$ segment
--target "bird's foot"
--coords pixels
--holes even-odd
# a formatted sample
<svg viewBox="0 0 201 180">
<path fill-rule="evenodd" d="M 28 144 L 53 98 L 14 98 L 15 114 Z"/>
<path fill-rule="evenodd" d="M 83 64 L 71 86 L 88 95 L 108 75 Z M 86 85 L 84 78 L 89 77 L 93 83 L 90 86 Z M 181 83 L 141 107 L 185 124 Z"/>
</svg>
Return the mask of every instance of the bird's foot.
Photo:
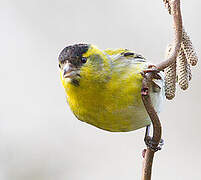
<svg viewBox="0 0 201 180">
<path fill-rule="evenodd" d="M 145 158 L 146 150 L 145 148 L 142 152 L 142 157 Z"/>
<path fill-rule="evenodd" d="M 155 65 L 149 65 L 147 69 L 143 70 L 141 73 L 142 76 L 145 77 L 147 73 L 153 73 L 154 74 L 154 78 L 157 79 L 161 79 L 160 75 L 157 74 L 160 72 Z"/>
<path fill-rule="evenodd" d="M 147 96 L 149 93 L 149 89 L 147 88 L 142 88 L 141 93 L 142 96 Z"/>
<path fill-rule="evenodd" d="M 154 141 L 153 142 L 153 138 L 149 136 L 146 136 L 144 140 L 146 145 L 147 145 L 147 147 L 151 149 L 151 150 L 155 152 L 162 149 L 162 146 L 164 145 L 164 141 L 162 138 L 160 141 L 158 145 L 159 146 L 155 146 L 158 144 Z"/>
</svg>

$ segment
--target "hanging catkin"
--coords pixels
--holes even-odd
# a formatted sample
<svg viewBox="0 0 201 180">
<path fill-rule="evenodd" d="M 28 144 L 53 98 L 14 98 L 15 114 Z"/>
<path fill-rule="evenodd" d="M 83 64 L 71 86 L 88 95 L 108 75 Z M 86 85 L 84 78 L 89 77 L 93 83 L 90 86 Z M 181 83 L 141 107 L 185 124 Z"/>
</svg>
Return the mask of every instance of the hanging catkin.
<svg viewBox="0 0 201 180">
<path fill-rule="evenodd" d="M 175 97 L 176 85 L 176 62 L 173 63 L 164 70 L 165 72 L 165 94 L 166 98 L 170 100 L 174 98 Z M 167 48 L 165 56 L 166 60 L 171 54 L 171 50 L 172 48 L 170 44 Z"/>
<path fill-rule="evenodd" d="M 171 15 L 171 7 L 169 1 L 170 0 L 163 0 L 164 3 L 166 8 L 167 8 L 169 14 Z"/>
<path fill-rule="evenodd" d="M 188 88 L 189 84 L 189 82 L 192 78 L 191 68 L 191 64 L 193 66 L 197 65 L 198 59 L 197 55 L 194 49 L 191 41 L 190 38 L 183 28 L 182 37 L 181 47 L 177 58 L 176 63 L 171 64 L 170 66 L 165 69 L 166 78 L 165 79 L 165 88 L 166 98 L 169 99 L 173 99 L 175 95 L 175 91 L 176 89 L 175 85 L 176 81 L 176 77 L 178 78 L 178 82 L 180 87 L 184 90 Z M 171 2 L 170 0 L 163 0 L 164 3 L 166 8 L 167 8 L 170 15 L 172 15 Z M 166 53 L 166 57 L 170 55 L 171 48 L 169 47 Z M 177 72 L 176 70 L 177 68 Z"/>
<path fill-rule="evenodd" d="M 198 61 L 198 57 L 193 46 L 189 36 L 188 35 L 185 31 L 183 27 L 182 40 L 181 46 L 182 44 L 184 48 L 184 52 L 186 56 L 186 58 L 187 60 L 190 65 L 194 66 L 196 65 Z M 170 0 L 163 0 L 164 3 L 166 8 L 167 8 L 170 15 L 172 14 L 171 9 L 171 5 Z"/>
<path fill-rule="evenodd" d="M 188 79 L 190 82 L 192 78 L 192 74 L 190 64 L 187 63 L 187 69 L 188 75 Z"/>
<path fill-rule="evenodd" d="M 183 47 L 181 47 L 177 58 L 177 66 L 178 82 L 181 89 L 186 90 L 188 88 L 189 82 L 189 76 L 187 68 L 188 64 L 184 51 Z"/>
<path fill-rule="evenodd" d="M 197 64 L 198 60 L 197 54 L 196 53 L 194 49 L 191 41 L 189 36 L 187 34 L 183 28 L 182 44 L 183 48 L 184 48 L 184 52 L 186 56 L 188 63 L 192 65 L 193 66 L 195 66 Z"/>
</svg>

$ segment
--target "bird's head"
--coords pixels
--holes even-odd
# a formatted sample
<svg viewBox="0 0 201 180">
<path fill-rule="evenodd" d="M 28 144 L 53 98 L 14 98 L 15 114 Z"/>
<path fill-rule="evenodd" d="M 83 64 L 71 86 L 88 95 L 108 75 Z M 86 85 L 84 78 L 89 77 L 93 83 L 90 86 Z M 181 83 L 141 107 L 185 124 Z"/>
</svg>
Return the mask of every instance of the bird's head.
<svg viewBox="0 0 201 180">
<path fill-rule="evenodd" d="M 87 58 L 82 56 L 84 55 L 83 54 L 87 52 L 89 48 L 90 45 L 86 44 L 75 44 L 77 45 L 69 46 L 65 47 L 61 52 L 58 59 L 59 61 L 59 67 L 62 74 L 63 78 L 74 78 L 80 74 L 80 68 L 87 62 Z"/>
<path fill-rule="evenodd" d="M 61 52 L 58 59 L 59 61 L 59 66 L 62 79 L 68 79 L 75 82 L 77 80 L 81 78 L 83 74 L 93 74 L 92 71 L 95 72 L 101 71 L 106 64 L 108 64 L 106 61 L 107 59 L 101 50 L 99 50 L 96 46 L 89 44 L 76 44 L 74 45 L 65 47 Z"/>
</svg>

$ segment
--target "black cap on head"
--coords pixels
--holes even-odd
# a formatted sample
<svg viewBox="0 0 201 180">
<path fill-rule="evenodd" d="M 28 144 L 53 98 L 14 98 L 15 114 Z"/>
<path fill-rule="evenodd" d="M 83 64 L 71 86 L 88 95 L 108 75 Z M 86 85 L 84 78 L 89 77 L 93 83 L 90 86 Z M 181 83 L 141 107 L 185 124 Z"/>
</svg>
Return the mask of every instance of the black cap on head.
<svg viewBox="0 0 201 180">
<path fill-rule="evenodd" d="M 59 55 L 59 58 L 58 58 L 61 63 L 66 61 L 67 60 L 72 63 L 74 64 L 76 60 L 81 59 L 83 53 L 87 52 L 87 51 L 89 47 L 89 45 L 87 44 L 76 44 L 74 45 L 65 47 L 61 52 Z"/>
</svg>

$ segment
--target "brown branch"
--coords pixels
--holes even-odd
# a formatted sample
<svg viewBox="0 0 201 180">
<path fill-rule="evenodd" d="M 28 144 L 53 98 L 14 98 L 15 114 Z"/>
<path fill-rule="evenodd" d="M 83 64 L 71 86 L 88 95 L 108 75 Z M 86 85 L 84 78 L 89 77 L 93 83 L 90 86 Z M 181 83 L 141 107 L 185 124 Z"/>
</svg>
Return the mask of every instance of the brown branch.
<svg viewBox="0 0 201 180">
<path fill-rule="evenodd" d="M 142 84 L 142 98 L 143 102 L 152 122 L 153 126 L 153 136 L 152 140 L 154 143 L 155 148 L 158 146 L 161 139 L 161 124 L 158 116 L 152 104 L 149 94 L 149 90 L 152 79 L 155 77 L 155 71 L 149 72 L 145 73 L 144 78 Z M 173 17 L 174 25 L 175 37 L 173 45 L 172 55 L 161 63 L 155 67 L 159 70 L 163 70 L 171 64 L 176 61 L 177 56 L 181 46 L 182 36 L 182 20 L 180 8 L 180 0 L 172 0 L 171 2 L 167 1 L 170 3 L 171 10 L 171 14 Z M 145 154 L 143 165 L 143 171 L 142 180 L 151 180 L 151 173 L 152 169 L 153 159 L 155 152 L 154 150 L 149 147 L 147 147 Z"/>
<path fill-rule="evenodd" d="M 157 65 L 155 66 L 159 69 L 157 70 L 163 70 L 168 66 L 174 62 L 175 62 L 179 51 L 181 46 L 182 38 L 182 19 L 180 7 L 180 0 L 172 0 L 170 3 L 171 9 L 171 13 L 173 17 L 174 26 L 175 38 L 173 45 L 173 49 L 172 54 L 169 58 L 161 62 L 161 63 Z"/>
<path fill-rule="evenodd" d="M 154 143 L 154 148 L 156 149 L 161 139 L 161 124 L 158 116 L 152 104 L 151 99 L 149 95 L 148 91 L 150 87 L 150 83 L 154 76 L 152 73 L 148 73 L 144 78 L 143 80 L 142 87 L 142 99 L 145 107 L 152 121 L 153 127 L 153 136 L 152 140 Z M 151 179 L 151 175 L 153 159 L 155 151 L 148 147 L 146 150 L 143 165 L 143 171 L 142 180 L 149 180 Z M 143 92 L 147 92 L 148 93 L 143 93 Z"/>
</svg>

